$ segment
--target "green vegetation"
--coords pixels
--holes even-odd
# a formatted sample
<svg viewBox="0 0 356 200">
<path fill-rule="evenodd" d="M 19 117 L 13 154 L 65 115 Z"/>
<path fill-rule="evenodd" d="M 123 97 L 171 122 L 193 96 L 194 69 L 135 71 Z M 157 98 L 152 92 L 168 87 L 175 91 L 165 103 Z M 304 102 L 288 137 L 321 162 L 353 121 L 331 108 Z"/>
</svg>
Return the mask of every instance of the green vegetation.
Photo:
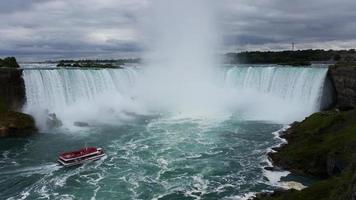
<svg viewBox="0 0 356 200">
<path fill-rule="evenodd" d="M 7 107 L 5 102 L 1 96 L 0 99 L 0 113 L 3 112 L 7 111 Z"/>
<path fill-rule="evenodd" d="M 17 58 L 11 57 L 6 57 L 8 58 L 0 59 L 0 67 L 9 68 L 18 68 L 20 67 L 17 62 L 16 59 Z"/>
<path fill-rule="evenodd" d="M 332 111 L 314 114 L 306 119 L 301 123 L 296 124 L 290 129 L 290 133 L 282 137 L 286 138 L 290 143 L 279 149 L 278 154 L 271 154 L 271 158 L 279 165 L 296 172 L 321 177 L 327 177 L 334 174 L 334 172 L 340 172 L 349 166 L 350 166 L 354 159 L 354 153 L 356 153 L 356 109 L 348 112 L 332 112 Z M 335 163 L 335 166 L 330 166 L 330 163 Z"/>
<path fill-rule="evenodd" d="M 73 63 L 69 63 L 59 62 L 61 63 L 57 64 L 57 67 L 71 67 L 88 68 L 120 68 L 119 66 L 115 66 L 111 64 L 106 64 L 90 62 L 83 63 L 77 62 Z"/>
<path fill-rule="evenodd" d="M 266 52 L 255 51 L 251 52 L 231 53 L 226 54 L 226 59 L 228 63 L 235 64 L 276 64 L 287 65 L 302 66 L 309 65 L 313 62 L 330 62 L 345 61 L 349 62 L 351 61 L 355 61 L 356 55 L 356 51 L 352 49 L 347 51 L 345 50 L 338 51 L 330 50 L 327 51 L 323 50 L 308 50 L 288 51 L 284 51 L 274 52 L 270 51 Z"/>
<path fill-rule="evenodd" d="M 321 181 L 302 191 L 298 191 L 278 192 L 272 195 L 266 194 L 259 195 L 256 200 L 287 200 L 291 199 L 296 200 L 300 199 L 307 200 L 317 200 L 321 199 L 330 200 L 342 200 L 351 199 L 351 196 L 356 193 L 356 110 L 350 110 L 352 111 L 342 112 L 331 111 L 313 114 L 302 122 L 294 124 L 286 133 L 283 137 L 288 140 L 288 144 L 278 149 L 276 153 L 270 154 L 271 158 L 276 165 L 297 173 L 325 178 L 325 180 Z"/>
<path fill-rule="evenodd" d="M 341 67 L 356 67 L 356 62 L 355 61 L 351 62 L 347 62 L 343 61 L 342 63 L 342 61 L 337 63 L 333 66 L 336 68 Z"/>
<path fill-rule="evenodd" d="M 140 59 L 121 59 L 115 60 L 111 59 L 113 60 L 61 60 L 57 65 L 57 67 L 72 67 L 91 68 L 120 68 L 120 66 L 121 66 L 128 63 L 139 63 L 140 61 Z"/>
</svg>

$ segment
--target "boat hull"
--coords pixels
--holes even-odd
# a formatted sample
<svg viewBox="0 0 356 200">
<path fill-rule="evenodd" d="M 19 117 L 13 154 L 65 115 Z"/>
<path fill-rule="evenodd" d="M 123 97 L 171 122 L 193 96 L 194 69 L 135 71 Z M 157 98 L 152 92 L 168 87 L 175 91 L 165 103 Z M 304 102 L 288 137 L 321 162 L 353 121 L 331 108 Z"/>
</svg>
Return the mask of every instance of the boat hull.
<svg viewBox="0 0 356 200">
<path fill-rule="evenodd" d="M 103 153 L 101 154 L 97 154 L 99 155 L 93 156 L 88 158 L 73 162 L 66 162 L 60 159 L 57 160 L 60 164 L 66 167 L 71 166 L 80 165 L 86 163 L 95 161 L 100 159 L 106 155 Z"/>
</svg>

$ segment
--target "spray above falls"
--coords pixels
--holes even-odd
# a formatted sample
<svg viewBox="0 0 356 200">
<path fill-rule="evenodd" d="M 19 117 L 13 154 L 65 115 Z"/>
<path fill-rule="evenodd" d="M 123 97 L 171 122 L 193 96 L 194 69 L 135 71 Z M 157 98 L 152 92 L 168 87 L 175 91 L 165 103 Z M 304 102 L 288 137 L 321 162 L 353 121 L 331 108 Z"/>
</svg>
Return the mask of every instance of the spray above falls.
<svg viewBox="0 0 356 200">
<path fill-rule="evenodd" d="M 218 107 L 215 105 L 218 101 L 216 90 L 216 75 L 215 71 L 218 64 L 216 49 L 218 48 L 219 38 L 215 21 L 214 1 L 199 0 L 195 1 L 184 0 L 180 1 L 168 0 L 155 0 L 150 7 L 148 17 L 144 22 L 144 30 L 146 37 L 145 43 L 147 47 L 147 52 L 145 56 L 146 61 L 142 78 L 138 83 L 137 88 L 138 96 L 143 99 L 150 109 L 157 110 L 161 112 L 175 112 L 190 114 L 207 114 L 207 112 Z"/>
</svg>

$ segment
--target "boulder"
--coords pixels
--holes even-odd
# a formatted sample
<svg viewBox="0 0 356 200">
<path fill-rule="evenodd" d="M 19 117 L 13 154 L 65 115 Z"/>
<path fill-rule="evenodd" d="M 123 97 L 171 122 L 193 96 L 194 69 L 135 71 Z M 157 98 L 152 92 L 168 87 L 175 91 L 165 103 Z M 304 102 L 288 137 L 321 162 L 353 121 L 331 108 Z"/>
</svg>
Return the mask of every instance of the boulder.
<svg viewBox="0 0 356 200">
<path fill-rule="evenodd" d="M 51 129 L 54 128 L 58 128 L 62 126 L 63 125 L 62 121 L 58 119 L 55 113 L 49 113 L 47 117 L 46 123 L 47 127 Z"/>
<path fill-rule="evenodd" d="M 88 123 L 84 122 L 74 122 L 74 126 L 81 127 L 89 127 L 90 125 Z"/>
<path fill-rule="evenodd" d="M 306 187 L 306 186 L 301 183 L 293 181 L 290 181 L 286 182 L 280 182 L 281 187 L 288 189 L 291 189 L 295 190 L 300 191 L 308 187 Z"/>
<path fill-rule="evenodd" d="M 34 119 L 29 115 L 22 113 L 10 111 L 8 112 L 1 112 L 0 115 L 0 137 L 22 136 L 25 136 L 30 134 L 36 131 L 37 130 L 36 128 Z"/>
<path fill-rule="evenodd" d="M 24 104 L 26 100 L 25 87 L 24 81 L 22 77 L 22 70 L 16 69 L 0 68 L 0 112 L 3 111 L 10 111 L 8 110 L 16 111 L 21 109 Z"/>
</svg>

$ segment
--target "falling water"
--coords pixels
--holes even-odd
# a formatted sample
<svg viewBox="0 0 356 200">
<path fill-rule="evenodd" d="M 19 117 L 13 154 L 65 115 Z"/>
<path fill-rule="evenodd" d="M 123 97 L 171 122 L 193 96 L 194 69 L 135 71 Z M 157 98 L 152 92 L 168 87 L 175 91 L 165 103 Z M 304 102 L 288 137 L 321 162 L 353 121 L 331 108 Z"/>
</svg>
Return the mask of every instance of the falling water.
<svg viewBox="0 0 356 200">
<path fill-rule="evenodd" d="M 137 79 L 137 71 L 133 69 L 118 70 L 112 69 L 89 70 L 71 69 L 36 69 L 32 70 L 24 70 L 23 75 L 25 80 L 27 100 L 24 110 L 37 118 L 37 122 L 41 128 L 45 127 L 46 118 L 49 113 L 55 113 L 66 125 L 70 125 L 77 121 L 91 121 L 95 120 L 110 121 L 113 115 L 124 117 L 122 114 L 127 110 L 135 111 L 135 107 L 132 107 L 133 97 L 129 95 L 130 89 Z"/>
<path fill-rule="evenodd" d="M 128 113 L 145 114 L 149 111 L 157 113 L 157 106 L 164 106 L 168 99 L 177 106 L 175 115 L 184 111 L 183 107 L 179 107 L 179 102 L 188 103 L 192 102 L 190 95 L 194 95 L 195 87 L 193 92 L 188 88 L 180 88 L 187 90 L 186 96 L 175 96 L 176 88 L 168 84 L 161 88 L 166 88 L 168 92 L 160 94 L 152 93 L 156 101 L 154 105 L 146 98 L 149 94 L 151 85 L 147 85 L 145 88 L 137 87 L 137 83 L 147 75 L 142 70 L 137 68 L 121 69 L 82 70 L 78 69 L 67 70 L 63 69 L 52 70 L 48 69 L 24 70 L 24 76 L 26 88 L 27 100 L 25 111 L 35 116 L 38 122 L 45 121 L 45 111 L 56 113 L 60 119 L 71 124 L 75 121 L 110 121 L 110 119 L 124 117 Z M 213 87 L 202 87 L 197 93 L 201 95 L 196 104 L 192 104 L 197 112 L 198 105 L 204 112 L 205 106 L 211 106 L 207 109 L 217 115 L 219 110 L 229 114 L 237 113 L 247 119 L 287 122 L 300 119 L 321 109 L 321 100 L 329 97 L 322 97 L 327 68 L 264 67 L 234 67 L 222 71 L 224 79 L 214 83 Z M 100 114 L 101 118 L 96 118 Z"/>
</svg>

